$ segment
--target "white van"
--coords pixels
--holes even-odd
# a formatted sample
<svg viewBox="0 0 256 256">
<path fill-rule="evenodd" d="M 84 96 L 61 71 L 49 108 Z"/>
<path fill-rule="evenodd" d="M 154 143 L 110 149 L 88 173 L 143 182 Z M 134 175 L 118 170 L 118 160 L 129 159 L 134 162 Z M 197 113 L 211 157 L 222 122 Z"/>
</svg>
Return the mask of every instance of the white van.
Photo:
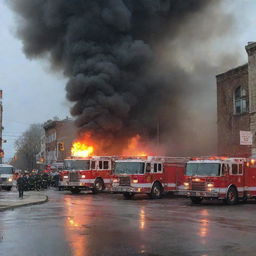
<svg viewBox="0 0 256 256">
<path fill-rule="evenodd" d="M 4 164 L 0 164 L 0 187 L 5 190 L 10 191 L 13 185 L 14 167 L 11 165 Z"/>
</svg>

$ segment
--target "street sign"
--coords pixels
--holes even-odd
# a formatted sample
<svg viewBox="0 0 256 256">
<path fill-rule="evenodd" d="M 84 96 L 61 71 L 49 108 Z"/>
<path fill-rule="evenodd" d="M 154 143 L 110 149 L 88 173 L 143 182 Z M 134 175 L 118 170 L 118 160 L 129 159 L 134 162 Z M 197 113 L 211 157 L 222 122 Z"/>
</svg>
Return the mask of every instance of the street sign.
<svg viewBox="0 0 256 256">
<path fill-rule="evenodd" d="M 240 145 L 252 145 L 252 136 L 253 138 L 252 133 L 251 131 L 240 131 Z"/>
</svg>

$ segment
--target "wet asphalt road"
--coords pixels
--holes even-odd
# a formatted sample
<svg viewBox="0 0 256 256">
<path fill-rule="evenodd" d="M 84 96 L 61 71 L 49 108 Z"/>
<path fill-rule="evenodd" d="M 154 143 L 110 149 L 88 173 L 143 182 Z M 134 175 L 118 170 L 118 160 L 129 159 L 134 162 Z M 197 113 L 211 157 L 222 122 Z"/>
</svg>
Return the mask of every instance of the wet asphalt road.
<svg viewBox="0 0 256 256">
<path fill-rule="evenodd" d="M 108 194 L 94 195 L 89 194 L 71 195 L 67 192 L 49 191 L 47 193 L 50 199 L 48 203 L 26 207 L 0 213 L 0 255 L 35 256 L 53 255 L 98 256 L 104 255 L 108 256 L 145 255 L 152 256 L 173 255 L 192 256 L 196 255 L 205 256 L 215 256 L 256 255 L 256 220 L 255 216 L 256 210 L 256 203 L 252 202 L 235 206 L 226 206 L 221 203 L 211 203 L 193 207 L 187 199 L 167 198 L 159 200 L 149 200 L 144 197 L 140 197 L 135 200 L 128 201 L 123 199 L 121 195 L 112 195 Z"/>
</svg>

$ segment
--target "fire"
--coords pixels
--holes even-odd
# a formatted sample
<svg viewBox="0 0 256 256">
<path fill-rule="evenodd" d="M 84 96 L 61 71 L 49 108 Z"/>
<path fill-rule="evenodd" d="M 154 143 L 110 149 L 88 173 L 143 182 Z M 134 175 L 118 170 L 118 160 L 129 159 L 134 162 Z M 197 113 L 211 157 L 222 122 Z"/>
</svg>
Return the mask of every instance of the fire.
<svg viewBox="0 0 256 256">
<path fill-rule="evenodd" d="M 77 157 L 86 157 L 91 156 L 94 152 L 94 147 L 91 145 L 87 145 L 92 143 L 88 143 L 90 135 L 85 135 L 84 138 L 78 141 L 73 142 L 73 144 L 71 150 L 71 155 Z"/>
<path fill-rule="evenodd" d="M 137 136 L 132 137 L 129 141 L 127 149 L 124 150 L 122 154 L 123 155 L 143 156 L 147 156 L 148 154 L 144 148 L 144 146 L 142 142 L 141 143 L 141 139 L 140 135 L 135 135 Z"/>
<path fill-rule="evenodd" d="M 87 157 L 91 155 L 94 151 L 94 150 L 93 146 L 89 146 L 80 142 L 76 142 L 74 143 L 73 143 L 71 151 L 72 155 L 72 156 L 81 157 Z"/>
<path fill-rule="evenodd" d="M 106 144 L 107 146 L 111 143 L 106 139 L 100 140 L 95 139 L 90 133 L 85 133 L 83 136 L 73 142 L 71 150 L 71 155 L 74 157 L 88 157 L 94 155 L 111 155 L 134 156 L 146 156 L 150 154 L 146 149 L 148 148 L 142 140 L 140 135 L 137 135 L 132 137 L 128 140 L 128 144 L 125 149 L 124 149 L 120 152 L 118 152 L 117 148 L 113 147 L 109 147 L 106 151 Z"/>
</svg>

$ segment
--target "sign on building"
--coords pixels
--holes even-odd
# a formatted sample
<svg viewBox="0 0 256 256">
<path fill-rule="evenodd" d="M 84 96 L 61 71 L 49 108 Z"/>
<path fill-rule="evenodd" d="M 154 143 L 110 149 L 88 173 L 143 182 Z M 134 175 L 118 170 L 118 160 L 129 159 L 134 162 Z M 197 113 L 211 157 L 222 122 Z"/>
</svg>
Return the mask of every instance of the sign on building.
<svg viewBox="0 0 256 256">
<path fill-rule="evenodd" d="M 252 133 L 251 131 L 240 131 L 240 145 L 252 145 L 252 136 L 253 138 Z"/>
</svg>

